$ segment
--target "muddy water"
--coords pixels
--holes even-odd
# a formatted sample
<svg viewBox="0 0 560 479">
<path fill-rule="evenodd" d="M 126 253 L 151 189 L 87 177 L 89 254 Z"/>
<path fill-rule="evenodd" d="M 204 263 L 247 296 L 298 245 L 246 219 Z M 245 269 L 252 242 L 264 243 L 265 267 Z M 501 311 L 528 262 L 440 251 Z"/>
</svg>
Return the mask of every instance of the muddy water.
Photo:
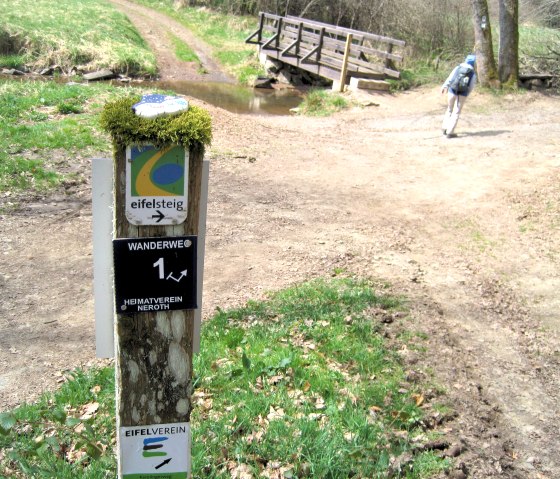
<svg viewBox="0 0 560 479">
<path fill-rule="evenodd" d="M 292 88 L 274 89 L 261 89 L 247 87 L 235 84 L 215 82 L 169 81 L 148 81 L 129 83 L 110 81 L 115 86 L 140 86 L 144 88 L 167 91 L 189 96 L 238 114 L 285 115 L 290 114 L 290 109 L 297 107 L 303 99 L 303 92 Z M 0 74 L 1 79 L 7 79 L 24 81 L 28 80 L 51 81 L 51 77 L 30 76 L 16 77 Z M 54 80 L 62 84 L 73 80 L 68 77 L 59 77 Z"/>
<path fill-rule="evenodd" d="M 253 114 L 288 115 L 290 109 L 298 106 L 302 100 L 302 92 L 292 89 L 283 89 L 279 90 L 251 88 L 234 84 L 213 82 L 171 81 L 156 81 L 154 82 L 140 82 L 141 87 L 170 91 L 195 98 L 238 114 Z"/>
</svg>

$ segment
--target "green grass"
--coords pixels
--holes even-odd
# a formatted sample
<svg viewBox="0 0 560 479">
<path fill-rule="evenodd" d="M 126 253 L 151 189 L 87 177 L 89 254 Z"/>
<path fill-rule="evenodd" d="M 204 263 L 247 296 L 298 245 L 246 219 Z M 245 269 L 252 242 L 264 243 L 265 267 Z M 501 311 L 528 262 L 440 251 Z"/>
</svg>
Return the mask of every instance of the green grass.
<svg viewBox="0 0 560 479">
<path fill-rule="evenodd" d="M 303 101 L 298 108 L 300 114 L 308 116 L 327 116 L 331 114 L 342 110 L 349 107 L 351 104 L 345 97 L 330 90 L 318 89 L 311 89 L 305 96 Z"/>
<path fill-rule="evenodd" d="M 520 71 L 526 71 L 551 72 L 558 71 L 558 66 L 560 47 L 560 31 L 556 29 L 541 27 L 530 25 L 523 25 L 519 27 L 520 61 Z M 557 53 L 552 54 L 551 50 Z"/>
<path fill-rule="evenodd" d="M 60 183 L 65 178 L 52 163 L 58 157 L 66 157 L 70 160 L 74 156 L 103 151 L 110 152 L 110 146 L 107 136 L 101 133 L 97 123 L 102 101 L 117 94 L 126 95 L 126 90 L 99 84 L 93 85 L 67 85 L 49 81 L 22 81 L 0 80 L 0 128 L 2 132 L 0 139 L 0 192 L 7 191 L 16 192 L 22 190 L 43 191 Z"/>
<path fill-rule="evenodd" d="M 112 367 L 87 371 L 75 371 L 69 375 L 69 380 L 56 393 L 44 395 L 37 403 L 31 405 L 25 404 L 15 410 L 0 414 L 0 477 L 75 479 L 76 478 L 91 479 L 112 478 L 116 476 L 116 465 L 111 453 L 114 440 L 114 372 Z"/>
<path fill-rule="evenodd" d="M 243 84 L 248 84 L 259 75 L 263 73 L 263 69 L 258 60 L 256 46 L 245 44 L 244 40 L 257 29 L 257 17 L 228 15 L 205 8 L 188 7 L 177 10 L 173 8 L 173 0 L 137 0 L 137 2 L 163 12 L 174 18 L 192 31 L 195 35 L 213 48 L 215 57 L 230 74 Z"/>
<path fill-rule="evenodd" d="M 94 0 L 59 0 L 55 2 L 48 0 L 0 0 L 0 51 L 6 52 L 6 56 L 0 56 L 0 66 L 20 66 L 26 64 L 38 70 L 53 65 L 58 65 L 67 73 L 73 66 L 86 65 L 91 70 L 103 67 L 111 68 L 118 72 L 129 74 L 154 75 L 156 71 L 155 59 L 146 44 L 125 16 L 116 10 L 109 2 Z"/>
<path fill-rule="evenodd" d="M 168 33 L 175 48 L 175 53 L 176 57 L 182 61 L 187 62 L 195 62 L 200 63 L 200 60 L 193 49 L 191 47 L 176 36 L 170 33 Z"/>
<path fill-rule="evenodd" d="M 392 79 L 386 80 L 390 83 L 392 91 L 406 90 L 418 87 L 424 85 L 441 84 L 455 65 L 445 64 L 436 68 L 434 63 L 431 59 L 417 60 L 407 59 L 403 67 L 400 71 L 401 75 L 398 80 Z"/>
<path fill-rule="evenodd" d="M 245 471 L 255 477 L 358 479 L 387 477 L 389 464 L 396 457 L 411 455 L 400 477 L 415 479 L 432 477 L 451 466 L 449 462 L 417 446 L 435 433 L 424 429 L 422 419 L 427 412 L 436 411 L 422 401 L 422 385 L 408 383 L 398 355 L 385 344 L 375 311 L 406 311 L 403 300 L 378 293 L 376 285 L 355 279 L 338 278 L 308 282 L 279 292 L 262 302 L 249 302 L 245 307 L 227 311 L 221 310 L 203 326 L 201 352 L 195 359 L 194 409 L 191 419 L 193 434 L 193 472 L 195 478 L 230 478 L 237 472 Z M 100 478 L 114 477 L 115 461 L 112 448 L 115 435 L 112 397 L 114 388 L 112 368 L 78 373 L 54 395 L 46 395 L 36 404 L 23 406 L 0 416 L 0 473 L 14 477 Z M 89 419 L 77 419 L 87 410 L 94 412 Z"/>
<path fill-rule="evenodd" d="M 169 34 L 170 38 L 173 44 L 175 49 L 175 53 L 176 57 L 182 61 L 187 62 L 193 62 L 199 65 L 197 70 L 200 74 L 204 74 L 208 73 L 202 64 L 197 54 L 191 47 L 176 36 L 170 33 Z"/>
<path fill-rule="evenodd" d="M 25 55 L 14 55 L 9 55 L 0 56 L 0 67 L 8 69 L 16 69 L 20 70 L 25 68 Z"/>
<path fill-rule="evenodd" d="M 546 55 L 549 51 L 549 47 L 560 42 L 560 30 L 532 25 L 520 25 L 519 30 L 520 42 L 520 50 L 526 54 L 535 55 Z"/>
</svg>

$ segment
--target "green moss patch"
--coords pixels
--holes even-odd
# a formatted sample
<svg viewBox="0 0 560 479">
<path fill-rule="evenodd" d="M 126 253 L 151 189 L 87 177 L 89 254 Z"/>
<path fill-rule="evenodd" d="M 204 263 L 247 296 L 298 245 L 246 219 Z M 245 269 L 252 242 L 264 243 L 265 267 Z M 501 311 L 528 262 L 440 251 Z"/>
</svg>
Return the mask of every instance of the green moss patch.
<svg viewBox="0 0 560 479">
<path fill-rule="evenodd" d="M 162 147 L 168 144 L 178 144 L 190 149 L 210 144 L 212 138 L 211 121 L 210 115 L 204 110 L 195 106 L 190 106 L 186 112 L 173 116 L 165 116 L 149 119 L 136 116 L 131 107 L 141 99 L 138 95 L 108 103 L 105 106 L 100 119 L 101 127 L 111 135 L 115 146 L 120 147 L 135 144 L 149 143 L 157 147 Z"/>
</svg>

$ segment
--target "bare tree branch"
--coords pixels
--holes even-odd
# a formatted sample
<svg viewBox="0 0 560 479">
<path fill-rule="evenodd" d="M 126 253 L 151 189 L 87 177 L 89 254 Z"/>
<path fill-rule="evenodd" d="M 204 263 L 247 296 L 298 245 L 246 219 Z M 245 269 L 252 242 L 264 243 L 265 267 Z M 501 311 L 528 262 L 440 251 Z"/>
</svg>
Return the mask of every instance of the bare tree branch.
<svg viewBox="0 0 560 479">
<path fill-rule="evenodd" d="M 307 12 L 318 0 L 311 0 L 305 7 L 301 12 L 299 15 L 301 17 L 305 17 L 305 15 Z"/>
</svg>

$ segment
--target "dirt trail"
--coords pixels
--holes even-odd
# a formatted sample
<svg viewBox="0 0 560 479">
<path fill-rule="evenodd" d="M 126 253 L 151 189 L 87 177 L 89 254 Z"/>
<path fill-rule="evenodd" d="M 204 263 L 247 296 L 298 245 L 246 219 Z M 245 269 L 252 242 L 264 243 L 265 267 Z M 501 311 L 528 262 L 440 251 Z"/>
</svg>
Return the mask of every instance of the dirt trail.
<svg viewBox="0 0 560 479">
<path fill-rule="evenodd" d="M 222 70 L 212 58 L 212 49 L 196 37 L 175 20 L 161 13 L 126 0 L 110 0 L 116 8 L 125 14 L 142 35 L 156 56 L 159 73 L 162 79 L 167 80 L 233 82 L 232 78 L 226 74 Z M 174 53 L 175 49 L 172 38 L 177 38 L 193 49 L 200 60 L 200 65 L 196 62 L 184 62 L 178 61 Z"/>
<path fill-rule="evenodd" d="M 445 387 L 457 416 L 441 425 L 442 431 L 464 448 L 456 463 L 473 478 L 560 478 L 559 347 L 560 227 L 560 98 L 533 93 L 496 97 L 475 92 L 465 107 L 456 139 L 448 140 L 438 133 L 444 102 L 436 88 L 398 94 L 371 97 L 380 106 L 348 111 L 325 119 L 235 115 L 205 104 L 214 121 L 214 142 L 209 152 L 211 171 L 204 293 L 204 315 L 209 316 L 217 305 L 226 308 L 305 279 L 332 274 L 335 269 L 388 280 L 395 292 L 409 297 L 411 316 L 404 327 L 427 334 L 427 363 L 412 348 L 401 351 L 411 371 Z M 91 216 L 89 181 L 71 194 L 28 202 L 17 213 L 2 216 L 0 267 L 0 411 L 54 387 L 62 370 L 94 362 L 93 301 L 91 283 Z"/>
</svg>

